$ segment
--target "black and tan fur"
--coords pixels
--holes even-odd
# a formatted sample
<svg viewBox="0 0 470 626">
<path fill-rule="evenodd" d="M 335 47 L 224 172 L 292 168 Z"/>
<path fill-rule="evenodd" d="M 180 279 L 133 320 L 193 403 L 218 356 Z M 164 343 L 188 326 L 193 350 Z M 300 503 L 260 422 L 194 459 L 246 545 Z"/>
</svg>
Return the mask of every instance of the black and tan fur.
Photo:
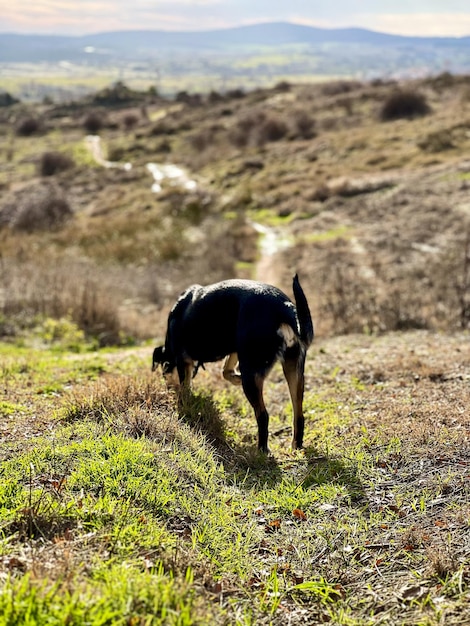
<svg viewBox="0 0 470 626">
<path fill-rule="evenodd" d="M 189 386 L 196 367 L 225 358 L 223 373 L 224 378 L 236 385 L 242 385 L 246 396 L 254 410 L 258 426 L 258 447 L 267 453 L 268 447 L 268 415 L 263 398 L 263 386 L 265 378 L 277 360 L 281 361 L 292 401 L 294 418 L 292 448 L 302 448 L 304 429 L 303 402 L 304 386 L 304 371 L 306 352 L 314 337 L 313 324 L 306 298 L 296 274 L 293 280 L 293 291 L 296 305 L 277 287 L 254 281 L 233 279 L 206 286 L 192 285 L 178 299 L 169 314 L 165 345 L 155 348 L 153 355 L 153 370 L 160 364 L 165 375 L 170 375 L 176 368 L 180 384 Z"/>
</svg>

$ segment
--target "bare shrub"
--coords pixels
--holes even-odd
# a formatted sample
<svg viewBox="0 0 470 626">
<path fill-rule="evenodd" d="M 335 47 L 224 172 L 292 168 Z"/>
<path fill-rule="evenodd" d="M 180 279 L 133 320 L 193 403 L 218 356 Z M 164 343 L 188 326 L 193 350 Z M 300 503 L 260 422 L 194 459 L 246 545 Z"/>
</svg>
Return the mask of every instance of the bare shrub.
<svg viewBox="0 0 470 626">
<path fill-rule="evenodd" d="M 432 112 L 428 104 L 425 96 L 421 93 L 409 90 L 402 90 L 398 89 L 393 91 L 385 100 L 382 105 L 379 114 L 381 121 L 391 121 L 399 119 L 411 119 L 424 116 Z"/>
<path fill-rule="evenodd" d="M 209 104 L 215 104 L 224 101 L 225 97 L 218 92 L 213 90 L 207 95 L 207 100 Z"/>
<path fill-rule="evenodd" d="M 212 135 L 208 129 L 203 129 L 196 133 L 191 135 L 188 140 L 190 145 L 192 149 L 198 152 L 202 152 L 209 146 L 210 146 L 213 140 Z"/>
<path fill-rule="evenodd" d="M 63 419 L 68 422 L 82 421 L 88 419 L 99 421 L 112 419 L 114 427 L 123 431 L 128 435 L 135 437 L 147 436 L 159 440 L 166 440 L 169 433 L 173 439 L 178 428 L 173 417 L 173 408 L 174 400 L 172 395 L 159 381 L 153 374 L 133 378 L 126 376 L 100 379 L 95 385 L 94 392 L 90 399 L 90 394 L 79 391 L 74 392 L 73 401 L 65 409 Z M 170 420 L 165 419 L 165 423 L 172 425 L 170 432 L 163 426 L 163 419 L 169 416 Z"/>
<path fill-rule="evenodd" d="M 351 116 L 353 114 L 354 106 L 354 99 L 351 97 L 340 97 L 342 98 L 338 98 L 336 103 L 338 107 L 342 108 L 344 111 L 345 115 Z"/>
<path fill-rule="evenodd" d="M 315 135 L 315 120 L 310 114 L 303 110 L 295 110 L 292 115 L 292 123 L 294 130 L 294 134 L 304 139 L 312 139 Z"/>
<path fill-rule="evenodd" d="M 257 143 L 262 144 L 266 142 L 274 142 L 283 139 L 288 134 L 288 126 L 280 117 L 267 117 L 257 130 Z"/>
<path fill-rule="evenodd" d="M 111 345 L 115 345 L 121 343 L 121 330 L 117 305 L 96 280 L 89 279 L 85 281 L 77 295 L 80 295 L 72 312 L 72 318 L 80 328 L 84 330 L 87 335 L 97 338 L 100 346 Z"/>
<path fill-rule="evenodd" d="M 255 131 L 265 120 L 265 114 L 259 110 L 245 115 L 239 118 L 229 132 L 229 140 L 236 146 L 240 148 L 245 147 L 249 142 Z"/>
<path fill-rule="evenodd" d="M 323 259 L 321 281 L 323 285 L 322 294 L 322 316 L 330 320 L 335 334 L 341 334 L 353 332 L 376 331 L 379 325 L 377 306 L 373 287 L 367 279 L 358 280 L 360 269 L 349 252 L 347 243 L 340 240 Z"/>
<path fill-rule="evenodd" d="M 436 92 L 440 93 L 445 90 L 453 88 L 458 82 L 458 77 L 453 75 L 449 71 L 444 71 L 438 75 L 430 78 L 426 82 L 435 89 Z"/>
<path fill-rule="evenodd" d="M 124 128 L 128 131 L 132 129 L 137 125 L 139 120 L 138 116 L 134 113 L 129 112 L 124 115 L 123 120 Z"/>
<path fill-rule="evenodd" d="M 363 85 L 359 82 L 355 81 L 338 80 L 338 81 L 329 82 L 324 85 L 322 90 L 323 95 L 330 96 L 334 96 L 349 93 L 360 88 Z"/>
<path fill-rule="evenodd" d="M 118 283 L 123 280 L 123 270 L 116 276 L 111 272 L 101 270 L 88 263 L 46 254 L 36 259 L 23 260 L 19 259 L 4 259 L 2 265 L 1 286 L 5 295 L 1 305 L 1 312 L 5 318 L 10 320 L 12 326 L 18 326 L 18 320 L 21 319 L 20 326 L 26 326 L 29 320 L 35 320 L 38 316 L 59 319 L 66 318 L 71 320 L 90 337 L 95 338 L 100 345 L 114 345 L 127 340 L 131 330 L 122 325 L 119 307 L 126 294 Z"/>
<path fill-rule="evenodd" d="M 470 329 L 470 228 L 463 228 L 459 239 L 455 240 L 450 248 L 440 254 L 436 260 L 429 268 L 434 278 L 437 302 L 447 304 L 443 312 L 447 321 L 451 326 L 463 329 Z"/>
<path fill-rule="evenodd" d="M 50 151 L 42 154 L 39 161 L 38 168 L 39 174 L 44 177 L 51 176 L 62 171 L 72 168 L 74 165 L 73 159 L 69 156 L 62 152 L 56 151 Z"/>
<path fill-rule="evenodd" d="M 245 93 L 243 89 L 239 88 L 233 88 L 235 89 L 231 89 L 226 92 L 226 97 L 230 99 L 241 99 L 245 97 Z"/>
<path fill-rule="evenodd" d="M 284 80 L 279 82 L 274 86 L 274 90 L 283 93 L 289 92 L 291 89 L 291 84 L 287 81 Z"/>
<path fill-rule="evenodd" d="M 460 99 L 463 104 L 466 104 L 470 102 L 470 85 L 467 85 L 463 87 L 460 95 Z"/>
<path fill-rule="evenodd" d="M 28 137 L 38 133 L 42 127 L 40 120 L 35 117 L 25 117 L 19 121 L 15 129 L 18 136 Z"/>
<path fill-rule="evenodd" d="M 443 129 L 438 131 L 430 133 L 417 143 L 418 145 L 423 151 L 431 153 L 436 153 L 451 149 L 455 147 L 452 139 L 452 135 L 450 131 L 446 129 Z"/>
<path fill-rule="evenodd" d="M 38 189 L 36 188 L 27 196 L 21 201 L 10 221 L 10 227 L 14 230 L 26 232 L 30 232 L 42 230 L 50 230 L 59 228 L 72 216 L 73 212 L 69 203 L 62 193 L 54 187 L 44 187 Z"/>
<path fill-rule="evenodd" d="M 86 116 L 83 122 L 83 126 L 87 132 L 95 134 L 99 132 L 104 126 L 104 121 L 102 117 L 99 113 L 93 112 L 89 112 Z"/>
<path fill-rule="evenodd" d="M 175 101 L 179 103 L 183 103 L 192 106 L 200 106 L 202 103 L 202 99 L 201 95 L 197 93 L 193 94 L 189 94 L 188 92 L 183 90 L 178 92 L 175 97 Z"/>
</svg>

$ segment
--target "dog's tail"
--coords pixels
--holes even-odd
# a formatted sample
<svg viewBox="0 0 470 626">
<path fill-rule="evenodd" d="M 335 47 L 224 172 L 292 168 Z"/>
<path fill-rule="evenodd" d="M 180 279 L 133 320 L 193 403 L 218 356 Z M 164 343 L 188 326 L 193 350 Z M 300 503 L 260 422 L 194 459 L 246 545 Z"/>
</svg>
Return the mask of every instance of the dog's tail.
<svg viewBox="0 0 470 626">
<path fill-rule="evenodd" d="M 300 338 L 307 348 L 312 343 L 314 336 L 314 329 L 310 311 L 307 300 L 299 281 L 298 275 L 296 273 L 293 280 L 293 289 L 299 322 L 300 328 Z"/>
</svg>

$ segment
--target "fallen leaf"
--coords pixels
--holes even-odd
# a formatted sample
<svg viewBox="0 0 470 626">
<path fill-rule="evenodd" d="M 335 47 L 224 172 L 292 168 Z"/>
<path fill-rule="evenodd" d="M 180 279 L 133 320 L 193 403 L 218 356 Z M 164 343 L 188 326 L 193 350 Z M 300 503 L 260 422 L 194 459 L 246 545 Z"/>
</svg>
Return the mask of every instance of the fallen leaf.
<svg viewBox="0 0 470 626">
<path fill-rule="evenodd" d="M 280 519 L 277 519 L 270 521 L 265 527 L 266 532 L 275 532 L 275 531 L 280 529 L 281 524 L 281 520 Z"/>
<path fill-rule="evenodd" d="M 300 509 L 297 508 L 292 511 L 293 516 L 297 519 L 302 521 L 306 521 L 307 519 L 307 517 L 305 513 Z"/>
</svg>

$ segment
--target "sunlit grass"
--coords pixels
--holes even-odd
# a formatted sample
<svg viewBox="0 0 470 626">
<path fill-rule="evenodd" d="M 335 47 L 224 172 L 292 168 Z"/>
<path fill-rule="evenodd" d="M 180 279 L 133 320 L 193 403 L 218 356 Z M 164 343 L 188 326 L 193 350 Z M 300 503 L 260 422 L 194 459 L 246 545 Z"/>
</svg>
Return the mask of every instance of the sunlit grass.
<svg viewBox="0 0 470 626">
<path fill-rule="evenodd" d="M 356 421 L 366 405 L 389 392 L 384 384 L 379 390 L 336 368 L 324 368 L 323 382 L 306 393 L 304 408 L 307 420 L 306 450 L 289 452 L 290 411 L 288 393 L 276 367 L 265 386 L 271 414 L 271 457 L 256 452 L 256 423 L 241 390 L 224 383 L 211 368 L 201 373 L 195 391 L 178 404 L 176 396 L 165 389 L 161 377 L 144 372 L 147 361 L 124 351 L 72 355 L 46 349 L 32 350 L 26 362 L 26 347 L 1 346 L 9 360 L 3 375 L 10 394 L 23 384 L 25 373 L 44 386 L 67 380 L 72 386 L 43 424 L 48 432 L 23 449 L 7 447 L 1 467 L 0 504 L 1 552 L 9 570 L 0 600 L 6 624 L 15 624 L 14 616 L 34 615 L 37 625 L 60 614 L 98 626 L 100 617 L 122 623 L 177 624 L 267 623 L 306 608 L 318 621 L 329 619 L 339 624 L 372 624 L 380 617 L 376 595 L 419 583 L 425 591 L 408 609 L 414 623 L 438 624 L 439 603 L 435 585 L 440 584 L 443 606 L 458 606 L 466 590 L 465 574 L 453 539 L 440 544 L 435 534 L 452 523 L 461 529 L 465 514 L 445 504 L 436 517 L 433 503 L 456 489 L 460 479 L 457 469 L 428 484 L 400 482 L 399 475 L 414 471 L 411 450 L 420 455 L 416 442 L 395 431 L 388 417 L 374 427 L 373 414 L 363 413 L 366 423 Z M 22 417 L 23 405 L 5 400 L 2 405 L 9 419 Z M 47 394 L 35 395 L 36 411 L 51 406 Z M 394 620 L 398 614 L 394 604 L 388 609 Z M 451 438 L 443 434 L 442 451 Z M 40 565 L 34 559 L 35 551 L 42 554 Z"/>
</svg>

